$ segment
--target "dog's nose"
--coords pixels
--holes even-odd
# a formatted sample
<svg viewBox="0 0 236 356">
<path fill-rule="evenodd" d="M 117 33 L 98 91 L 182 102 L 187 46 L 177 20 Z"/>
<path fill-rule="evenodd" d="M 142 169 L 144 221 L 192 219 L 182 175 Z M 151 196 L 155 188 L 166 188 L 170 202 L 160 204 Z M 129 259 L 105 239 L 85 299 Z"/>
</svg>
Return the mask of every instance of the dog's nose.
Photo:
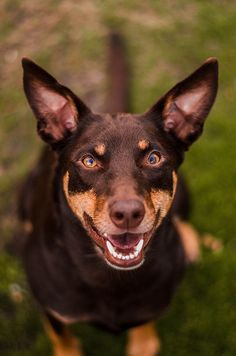
<svg viewBox="0 0 236 356">
<path fill-rule="evenodd" d="M 145 210 L 144 206 L 142 202 L 137 200 L 121 200 L 114 202 L 110 207 L 110 212 L 109 210 L 110 217 L 113 223 L 119 228 L 134 228 L 138 226 L 144 218 Z"/>
</svg>

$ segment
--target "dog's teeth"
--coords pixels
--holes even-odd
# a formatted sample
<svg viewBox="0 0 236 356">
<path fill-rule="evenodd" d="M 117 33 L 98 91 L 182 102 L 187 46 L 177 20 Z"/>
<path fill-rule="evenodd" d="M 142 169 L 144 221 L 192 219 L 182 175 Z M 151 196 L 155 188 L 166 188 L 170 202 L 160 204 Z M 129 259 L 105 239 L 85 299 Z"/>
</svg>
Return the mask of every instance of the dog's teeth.
<svg viewBox="0 0 236 356">
<path fill-rule="evenodd" d="M 107 238 L 108 234 L 107 236 L 107 233 L 104 233 L 103 236 Z"/>
<path fill-rule="evenodd" d="M 106 240 L 106 245 L 109 252 L 114 258 L 117 258 L 121 260 L 131 260 L 137 257 L 142 249 L 144 244 L 144 240 L 142 238 L 137 245 L 137 246 L 134 247 L 134 251 L 126 255 L 125 255 L 120 252 L 119 254 L 116 250 L 116 249 L 109 240 Z"/>
<path fill-rule="evenodd" d="M 136 247 L 135 245 L 135 251 L 139 253 L 142 249 L 144 242 L 144 241 L 142 238 L 137 245 Z"/>
<path fill-rule="evenodd" d="M 110 241 L 107 240 L 106 243 L 108 249 L 110 253 L 110 254 L 114 255 L 114 253 L 116 253 L 114 248 L 110 242 Z"/>
</svg>

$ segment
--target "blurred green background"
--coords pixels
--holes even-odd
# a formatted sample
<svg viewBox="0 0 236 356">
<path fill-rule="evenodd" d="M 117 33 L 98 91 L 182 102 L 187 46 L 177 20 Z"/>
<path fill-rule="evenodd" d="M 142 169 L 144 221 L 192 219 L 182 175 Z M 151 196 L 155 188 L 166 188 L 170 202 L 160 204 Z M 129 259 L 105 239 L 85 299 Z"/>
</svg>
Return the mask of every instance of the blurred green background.
<svg viewBox="0 0 236 356">
<path fill-rule="evenodd" d="M 177 82 L 189 74 L 209 56 L 218 57 L 220 64 L 220 81 L 218 98 L 206 124 L 204 134 L 187 155 L 183 169 L 191 190 L 194 204 L 191 219 L 200 232 L 208 232 L 216 236 L 224 245 L 223 251 L 217 253 L 204 249 L 200 263 L 190 267 L 169 311 L 157 324 L 162 341 L 163 355 L 187 356 L 192 355 L 214 356 L 219 355 L 236 356 L 236 225 L 235 221 L 236 133 L 235 101 L 236 97 L 236 1 L 199 1 L 175 0 L 160 1 L 152 0 L 140 1 L 128 0 L 124 1 L 56 0 L 39 1 L 1 0 L 0 5 L 0 112 L 0 247 L 1 251 L 0 258 L 0 354 L 8 356 L 19 355 L 50 355 L 50 344 L 43 331 L 37 309 L 29 294 L 26 280 L 19 261 L 6 252 L 6 246 L 18 228 L 16 218 L 16 195 L 21 181 L 35 161 L 42 144 L 35 132 L 35 122 L 24 97 L 22 88 L 21 57 L 26 56 L 32 58 L 80 96 L 95 110 L 102 110 L 108 87 L 106 52 L 106 38 L 110 28 L 118 29 L 126 38 L 129 62 L 132 68 L 131 95 L 133 112 L 142 112 L 155 102 L 157 98 Z M 79 325 L 74 327 L 76 334 L 82 337 L 86 355 L 123 355 L 126 335 L 115 337 L 88 326 Z"/>
</svg>

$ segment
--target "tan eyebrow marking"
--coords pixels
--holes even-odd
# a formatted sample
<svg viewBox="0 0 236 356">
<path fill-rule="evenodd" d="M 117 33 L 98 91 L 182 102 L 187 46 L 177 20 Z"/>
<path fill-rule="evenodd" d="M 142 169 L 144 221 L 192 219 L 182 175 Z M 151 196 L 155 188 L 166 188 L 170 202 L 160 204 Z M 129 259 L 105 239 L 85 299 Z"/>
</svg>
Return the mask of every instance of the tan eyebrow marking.
<svg viewBox="0 0 236 356">
<path fill-rule="evenodd" d="M 149 144 L 149 141 L 145 139 L 140 140 L 138 143 L 138 147 L 142 150 L 146 150 L 144 149 L 148 148 Z"/>
<path fill-rule="evenodd" d="M 95 150 L 98 155 L 100 156 L 104 155 L 106 147 L 105 148 L 105 144 L 100 144 L 96 146 L 95 145 Z"/>
</svg>

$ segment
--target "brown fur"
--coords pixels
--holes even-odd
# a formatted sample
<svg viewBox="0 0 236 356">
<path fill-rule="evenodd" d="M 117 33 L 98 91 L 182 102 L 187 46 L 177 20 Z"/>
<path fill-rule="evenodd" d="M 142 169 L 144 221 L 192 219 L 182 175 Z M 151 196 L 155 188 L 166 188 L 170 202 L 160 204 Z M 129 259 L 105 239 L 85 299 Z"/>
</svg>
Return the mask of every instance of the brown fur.
<svg viewBox="0 0 236 356">
<path fill-rule="evenodd" d="M 128 114 L 127 66 L 123 53 L 123 45 L 119 35 L 112 35 L 109 54 L 112 80 L 108 103 L 108 114 L 95 113 L 68 88 L 60 84 L 47 72 L 28 59 L 23 60 L 25 93 L 37 120 L 37 129 L 39 134 L 55 153 L 46 150 L 28 178 L 21 195 L 20 214 L 27 240 L 24 252 L 24 262 L 30 286 L 35 297 L 50 322 L 46 327 L 53 344 L 56 356 L 81 356 L 78 342 L 65 327 L 66 323 L 86 321 L 114 332 L 130 329 L 127 351 L 129 356 L 153 356 L 161 347 L 152 322 L 167 308 L 176 289 L 182 278 L 187 259 L 192 260 L 196 255 L 196 235 L 191 227 L 178 218 L 186 209 L 187 194 L 182 184 L 177 184 L 177 171 L 184 158 L 184 153 L 202 132 L 204 122 L 214 101 L 217 90 L 218 67 L 216 59 L 209 59 L 193 73 L 160 98 L 148 111 L 140 115 Z M 152 154 L 161 159 L 152 160 Z"/>
</svg>

